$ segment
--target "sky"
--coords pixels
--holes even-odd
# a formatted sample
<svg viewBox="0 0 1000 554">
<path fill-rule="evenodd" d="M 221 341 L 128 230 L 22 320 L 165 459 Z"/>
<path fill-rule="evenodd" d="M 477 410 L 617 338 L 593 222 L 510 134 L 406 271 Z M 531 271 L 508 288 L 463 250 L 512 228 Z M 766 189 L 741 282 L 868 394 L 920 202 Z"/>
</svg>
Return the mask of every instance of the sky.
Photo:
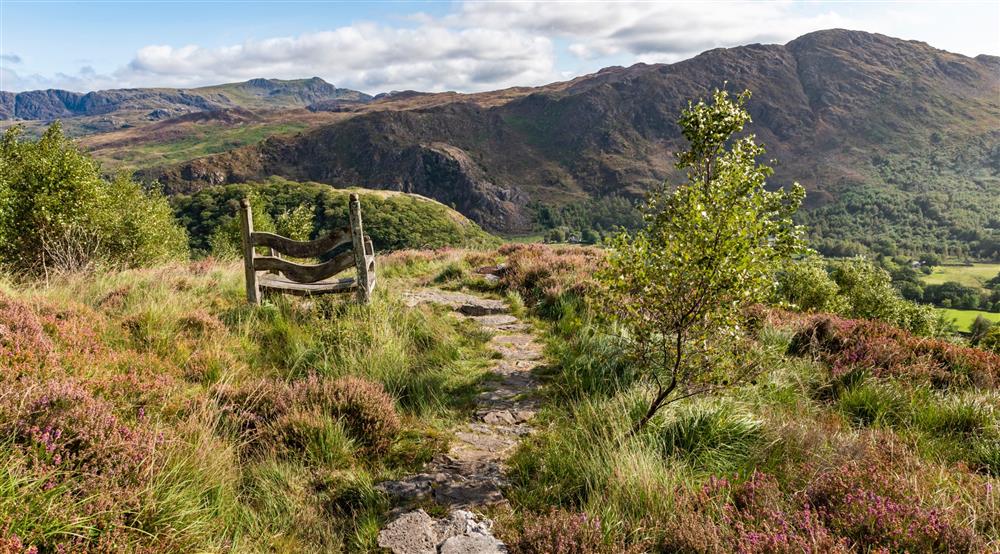
<svg viewBox="0 0 1000 554">
<path fill-rule="evenodd" d="M 132 87 L 192 87 L 265 77 L 286 79 L 318 76 L 336 85 L 371 93 L 404 90 L 477 92 L 519 85 L 537 85 L 572 78 L 607 66 L 680 61 L 708 49 L 754 43 L 784 43 L 810 31 L 832 28 L 861 30 L 930 43 L 934 47 L 971 56 L 982 54 L 1000 55 L 1000 0 L 945 2 L 875 1 L 526 2 L 478 1 L 417 2 L 261 1 L 181 1 L 129 0 L 103 1 L 0 0 L 0 90 L 11 91 L 57 88 L 79 91 Z"/>
</svg>

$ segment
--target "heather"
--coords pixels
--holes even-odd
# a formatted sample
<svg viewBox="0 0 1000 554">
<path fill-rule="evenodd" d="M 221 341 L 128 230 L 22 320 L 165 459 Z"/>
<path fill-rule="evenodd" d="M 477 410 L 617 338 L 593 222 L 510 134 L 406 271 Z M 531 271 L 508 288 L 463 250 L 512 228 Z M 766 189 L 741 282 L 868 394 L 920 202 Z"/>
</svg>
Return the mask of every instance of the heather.
<svg viewBox="0 0 1000 554">
<path fill-rule="evenodd" d="M 826 362 L 835 376 L 862 369 L 880 376 L 903 376 L 916 380 L 922 380 L 938 386 L 994 388 L 1000 378 L 1000 355 L 938 339 L 920 337 L 885 323 L 868 320 L 851 320 L 827 316 L 817 316 L 793 336 L 790 348 L 795 354 L 818 357 Z"/>
<path fill-rule="evenodd" d="M 67 274 L 39 283 L 0 284 L 0 543 L 5 551 L 98 551 L 119 552 L 240 551 L 353 552 L 373 549 L 374 536 L 387 517 L 386 497 L 372 487 L 376 482 L 412 471 L 448 445 L 448 436 L 440 431 L 465 413 L 488 358 L 482 331 L 434 306 L 405 307 L 398 290 L 427 278 L 402 266 L 384 283 L 371 306 L 359 306 L 347 298 L 298 299 L 274 297 L 259 308 L 246 307 L 240 265 L 207 260 L 116 272 Z M 382 262 L 391 275 L 392 260 Z"/>
<path fill-rule="evenodd" d="M 0 529 L 3 548 L 81 551 L 375 551 L 374 536 L 390 517 L 390 502 L 373 484 L 415 471 L 449 445 L 448 426 L 465 417 L 488 360 L 484 333 L 432 306 L 405 307 L 399 291 L 431 286 L 502 296 L 544 334 L 550 363 L 541 369 L 543 404 L 535 433 L 525 437 L 509 463 L 508 507 L 487 509 L 512 552 L 983 552 L 1000 545 L 1000 433 L 995 360 L 979 349 L 913 335 L 878 322 L 756 306 L 743 315 L 741 344 L 760 370 L 740 385 L 721 386 L 665 408 L 637 435 L 629 430 L 645 410 L 651 386 L 626 348 L 627 332 L 604 319 L 592 276 L 604 257 L 600 248 L 512 244 L 495 251 L 399 251 L 381 257 L 380 268 L 386 284 L 367 308 L 342 299 L 276 299 L 255 310 L 244 305 L 240 267 L 210 259 L 140 270 L 62 277 L 50 283 L 0 286 L 0 347 L 3 357 Z M 499 279 L 485 279 L 478 269 L 492 267 Z"/>
<path fill-rule="evenodd" d="M 489 286 L 516 293 L 547 323 L 552 366 L 545 369 L 547 403 L 542 430 L 523 442 L 511 462 L 511 498 L 515 516 L 503 520 L 502 533 L 517 552 L 609 552 L 630 551 L 703 552 L 989 552 L 1000 544 L 997 489 L 998 400 L 995 377 L 999 367 L 992 354 L 954 342 L 917 336 L 883 322 L 795 312 L 758 306 L 744 313 L 742 345 L 760 370 L 740 385 L 721 383 L 706 394 L 681 400 L 653 418 L 645 430 L 630 435 L 631 425 L 642 415 L 651 387 L 624 346 L 629 334 L 607 320 L 589 277 L 602 258 L 579 247 L 577 270 L 559 270 L 559 248 L 509 246 L 502 253 L 466 256 L 465 282 L 477 282 L 471 270 L 480 265 L 514 264 L 517 256 L 540 261 L 532 265 L 541 279 L 504 278 Z"/>
</svg>

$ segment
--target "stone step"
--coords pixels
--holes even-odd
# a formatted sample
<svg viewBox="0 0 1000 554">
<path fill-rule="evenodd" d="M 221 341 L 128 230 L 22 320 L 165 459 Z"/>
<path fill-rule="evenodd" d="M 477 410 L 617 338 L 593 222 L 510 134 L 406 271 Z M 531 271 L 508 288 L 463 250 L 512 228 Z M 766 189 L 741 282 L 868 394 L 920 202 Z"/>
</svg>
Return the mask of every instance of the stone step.
<svg viewBox="0 0 1000 554">
<path fill-rule="evenodd" d="M 483 422 L 492 425 L 515 425 L 528 422 L 534 417 L 535 412 L 531 410 L 521 410 L 515 409 L 511 410 L 505 409 L 500 410 L 494 410 L 481 412 L 477 414 Z"/>
<path fill-rule="evenodd" d="M 465 315 L 474 317 L 504 314 L 508 313 L 509 309 L 504 302 L 497 300 L 479 299 L 474 302 L 466 302 L 459 307 L 458 311 Z"/>
<path fill-rule="evenodd" d="M 478 519 L 473 513 L 463 510 L 454 510 L 445 518 L 437 520 L 421 509 L 403 514 L 394 520 L 378 534 L 377 540 L 379 547 L 388 549 L 394 554 L 499 554 L 507 552 L 506 546 L 492 535 L 492 521 L 488 519 Z"/>
</svg>

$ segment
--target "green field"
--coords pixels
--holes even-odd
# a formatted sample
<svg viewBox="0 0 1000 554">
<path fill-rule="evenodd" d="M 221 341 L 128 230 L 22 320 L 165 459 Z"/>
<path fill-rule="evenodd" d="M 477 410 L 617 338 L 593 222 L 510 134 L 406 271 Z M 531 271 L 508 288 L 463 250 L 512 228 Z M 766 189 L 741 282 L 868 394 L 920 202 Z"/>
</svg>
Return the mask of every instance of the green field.
<svg viewBox="0 0 1000 554">
<path fill-rule="evenodd" d="M 974 320 L 980 315 L 994 322 L 1000 322 L 1000 313 L 989 312 L 973 310 L 960 310 L 956 309 L 936 308 L 948 317 L 954 320 L 957 326 L 960 331 L 968 331 Z"/>
<path fill-rule="evenodd" d="M 207 155 L 219 153 L 259 142 L 271 136 L 295 133 L 308 128 L 308 123 L 294 122 L 219 128 L 208 125 L 200 125 L 188 135 L 180 138 L 136 145 L 107 152 L 98 150 L 95 155 L 111 163 L 124 162 L 134 167 L 149 167 L 182 162 Z"/>
<path fill-rule="evenodd" d="M 950 265 L 935 267 L 932 273 L 923 278 L 924 284 L 940 284 L 951 281 L 967 286 L 983 288 L 986 281 L 1000 274 L 1000 263 L 978 263 L 969 265 Z"/>
</svg>

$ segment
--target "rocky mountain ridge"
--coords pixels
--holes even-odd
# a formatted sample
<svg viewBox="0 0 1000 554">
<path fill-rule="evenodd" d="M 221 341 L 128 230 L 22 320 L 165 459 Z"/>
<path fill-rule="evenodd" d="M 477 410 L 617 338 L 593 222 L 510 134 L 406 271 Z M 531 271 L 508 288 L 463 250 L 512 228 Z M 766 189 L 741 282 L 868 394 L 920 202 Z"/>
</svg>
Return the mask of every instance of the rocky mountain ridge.
<svg viewBox="0 0 1000 554">
<path fill-rule="evenodd" d="M 275 109 L 303 107 L 319 102 L 333 100 L 363 103 L 371 99 L 370 95 L 349 89 L 339 88 L 317 77 L 299 80 L 253 79 L 243 82 L 188 89 L 147 88 L 106 90 L 83 93 L 55 89 L 18 92 L 0 92 L 0 120 L 26 120 L 49 121 L 62 118 L 98 116 L 131 111 L 144 111 L 147 119 L 153 121 L 199 111 L 210 111 L 234 108 L 255 109 Z"/>
<path fill-rule="evenodd" d="M 1000 151 L 1000 58 L 993 56 L 968 57 L 939 50 L 922 43 L 862 32 L 832 30 L 811 33 L 783 45 L 754 45 L 712 50 L 678 63 L 609 68 L 569 82 L 532 89 L 493 106 L 461 100 L 416 109 L 374 110 L 291 136 L 273 137 L 257 144 L 149 173 L 171 190 L 189 190 L 212 184 L 248 181 L 274 175 L 341 186 L 353 185 L 421 193 L 451 205 L 493 231 L 522 232 L 532 227 L 531 204 L 563 204 L 583 199 L 622 195 L 635 198 L 665 179 L 675 178 L 672 155 L 686 146 L 675 121 L 690 99 L 705 98 L 715 87 L 753 90 L 751 129 L 779 161 L 773 183 L 783 185 L 800 180 L 809 190 L 808 208 L 849 210 L 851 196 L 902 195 L 897 206 L 861 206 L 870 231 L 891 223 L 892 210 L 906 210 L 947 190 L 956 209 L 983 227 L 1000 220 L 1000 208 L 989 206 L 988 196 L 1000 194 L 1000 170 L 993 157 Z M 930 236 L 956 223 L 945 217 L 928 225 Z M 916 208 L 913 213 L 925 218 L 929 211 Z M 928 169 L 907 167 L 918 162 Z"/>
</svg>

